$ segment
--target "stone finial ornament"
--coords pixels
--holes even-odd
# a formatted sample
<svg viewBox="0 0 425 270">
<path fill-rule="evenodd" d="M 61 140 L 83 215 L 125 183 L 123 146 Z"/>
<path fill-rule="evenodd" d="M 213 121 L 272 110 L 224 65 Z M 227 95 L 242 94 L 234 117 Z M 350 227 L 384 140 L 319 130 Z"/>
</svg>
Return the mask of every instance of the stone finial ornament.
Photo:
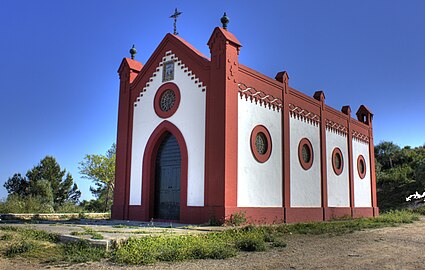
<svg viewBox="0 0 425 270">
<path fill-rule="evenodd" d="M 137 51 L 134 44 L 133 44 L 132 48 L 129 50 L 131 57 L 131 59 L 135 59 L 134 58 L 137 53 Z"/>
<path fill-rule="evenodd" d="M 221 21 L 223 29 L 226 29 L 227 31 L 227 26 L 229 22 L 229 16 L 228 18 L 225 11 L 224 14 L 222 18 L 221 17 Z"/>
</svg>

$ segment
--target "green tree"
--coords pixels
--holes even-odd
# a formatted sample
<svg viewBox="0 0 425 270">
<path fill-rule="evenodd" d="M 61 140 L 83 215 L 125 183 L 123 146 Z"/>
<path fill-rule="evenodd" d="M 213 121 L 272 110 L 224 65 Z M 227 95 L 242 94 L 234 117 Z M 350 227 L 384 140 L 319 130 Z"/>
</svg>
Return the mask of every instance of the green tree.
<svg viewBox="0 0 425 270">
<path fill-rule="evenodd" d="M 67 202 L 78 203 L 81 193 L 78 189 L 78 187 L 74 182 L 71 174 L 66 172 L 66 170 L 62 170 L 54 157 L 47 156 L 39 162 L 40 163 L 27 172 L 27 177 L 29 181 L 29 190 L 30 195 L 37 196 L 38 194 L 42 194 L 48 197 L 49 189 L 52 193 L 52 204 L 56 210 L 61 205 Z"/>
<path fill-rule="evenodd" d="M 394 166 L 394 162 L 400 151 L 400 147 L 392 142 L 384 141 L 379 143 L 379 144 L 375 146 L 375 155 L 376 159 L 378 159 L 383 168 L 386 169 L 393 168 Z"/>
<path fill-rule="evenodd" d="M 70 203 L 74 204 L 78 203 L 81 193 L 78 189 L 78 187 L 73 181 L 71 174 L 67 173 L 66 170 L 62 170 L 54 158 L 50 156 L 46 156 L 41 162 L 27 172 L 26 177 L 16 174 L 9 178 L 4 185 L 9 194 L 8 197 L 10 204 L 21 200 L 22 207 L 17 207 L 23 211 L 32 211 L 41 207 L 45 207 L 47 212 L 51 212 L 54 207 L 55 210 L 65 203 Z M 35 208 L 27 204 L 36 204 L 41 206 Z M 45 210 L 36 210 L 40 212 Z"/>
<path fill-rule="evenodd" d="M 93 206 L 98 205 L 103 207 L 97 210 L 105 211 L 109 211 L 113 201 L 113 195 L 115 179 L 115 168 L 116 150 L 116 146 L 114 143 L 108 151 L 107 151 L 105 155 L 96 155 L 94 154 L 85 156 L 84 160 L 79 163 L 80 165 L 79 169 L 84 178 L 93 181 L 96 187 L 90 187 L 90 190 L 96 198 L 98 202 L 93 202 L 89 205 Z"/>
<path fill-rule="evenodd" d="M 9 194 L 13 194 L 18 196 L 23 197 L 28 195 L 28 189 L 29 185 L 28 181 L 25 177 L 21 176 L 22 175 L 18 173 L 16 174 L 15 174 L 7 180 L 4 184 L 4 186 Z"/>
</svg>

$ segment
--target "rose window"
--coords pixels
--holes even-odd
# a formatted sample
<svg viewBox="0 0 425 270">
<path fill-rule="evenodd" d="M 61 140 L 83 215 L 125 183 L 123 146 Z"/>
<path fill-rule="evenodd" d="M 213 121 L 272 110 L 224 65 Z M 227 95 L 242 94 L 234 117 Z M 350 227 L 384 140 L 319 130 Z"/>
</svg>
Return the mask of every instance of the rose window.
<svg viewBox="0 0 425 270">
<path fill-rule="evenodd" d="M 170 90 L 166 90 L 162 95 L 160 101 L 160 108 L 163 112 L 167 112 L 168 111 L 174 106 L 176 98 L 175 92 L 173 90 L 169 89 Z"/>
</svg>

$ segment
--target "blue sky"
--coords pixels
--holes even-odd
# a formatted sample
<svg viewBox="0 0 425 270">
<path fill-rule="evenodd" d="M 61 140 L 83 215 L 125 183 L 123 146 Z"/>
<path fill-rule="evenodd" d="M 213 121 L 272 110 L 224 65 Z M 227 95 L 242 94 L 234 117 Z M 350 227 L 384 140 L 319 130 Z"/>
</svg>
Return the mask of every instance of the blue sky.
<svg viewBox="0 0 425 270">
<path fill-rule="evenodd" d="M 0 8 L 0 185 L 16 172 L 25 173 L 47 155 L 56 157 L 61 166 L 71 173 L 82 191 L 82 199 L 90 199 L 89 181 L 82 179 L 78 172 L 78 164 L 86 154 L 103 154 L 116 139 L 117 111 L 119 79 L 116 72 L 123 57 L 129 57 L 128 51 L 134 43 L 138 51 L 136 58 L 144 64 L 166 33 L 172 32 L 173 22 L 169 17 L 176 7 L 183 12 L 178 22 L 178 31 L 182 37 L 205 54 L 210 55 L 206 43 L 225 10 L 230 18 L 229 29 L 241 42 L 240 62 L 271 77 L 281 70 L 287 70 L 290 77 L 290 85 L 311 96 L 317 90 L 325 91 L 327 104 L 338 109 L 348 104 L 355 113 L 360 104 L 366 104 L 374 113 L 374 141 L 390 140 L 400 145 L 420 146 L 425 142 L 425 1 L 391 1 L 387 0 L 331 1 L 152 1 L 86 1 L 82 0 L 64 1 L 21 1 L 1 0 Z M 0 198 L 7 196 L 4 188 L 0 186 Z"/>
</svg>

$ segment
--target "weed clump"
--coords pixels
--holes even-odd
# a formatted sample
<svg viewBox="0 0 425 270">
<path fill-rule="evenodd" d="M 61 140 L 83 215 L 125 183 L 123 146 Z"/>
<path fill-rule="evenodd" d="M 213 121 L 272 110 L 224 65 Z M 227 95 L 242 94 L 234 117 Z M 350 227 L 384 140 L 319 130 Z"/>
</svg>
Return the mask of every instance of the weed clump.
<svg viewBox="0 0 425 270">
<path fill-rule="evenodd" d="M 96 231 L 90 228 L 84 228 L 84 231 L 82 232 L 71 232 L 71 235 L 78 236 L 83 235 L 87 235 L 91 236 L 91 239 L 94 239 L 99 240 L 104 239 L 103 235 Z"/>
<path fill-rule="evenodd" d="M 414 209 L 413 210 L 414 213 L 417 213 L 421 215 L 425 215 L 425 205 L 421 205 L 423 206 L 420 206 Z"/>
<path fill-rule="evenodd" d="M 0 238 L 1 241 L 9 241 L 13 239 L 13 236 L 10 234 L 3 234 L 5 235 L 1 235 Z"/>
<path fill-rule="evenodd" d="M 264 239 L 259 238 L 257 237 L 253 237 L 245 236 L 237 240 L 235 244 L 236 248 L 242 251 L 254 252 L 255 251 L 265 251 L 266 247 Z"/>
<path fill-rule="evenodd" d="M 5 252 L 5 256 L 11 258 L 17 255 L 22 254 L 34 249 L 37 246 L 30 242 L 25 241 L 17 245 L 10 246 Z"/>
<path fill-rule="evenodd" d="M 230 226 L 239 226 L 244 224 L 247 222 L 246 213 L 244 212 L 238 212 L 230 215 L 229 220 L 228 218 L 225 222 L 225 225 Z"/>
<path fill-rule="evenodd" d="M 93 246 L 88 243 L 88 242 L 84 240 L 79 240 L 81 241 L 73 242 L 62 245 L 64 260 L 69 262 L 78 263 L 90 261 L 99 261 L 102 259 L 107 257 L 107 253 L 105 249 L 106 248 Z"/>
</svg>

